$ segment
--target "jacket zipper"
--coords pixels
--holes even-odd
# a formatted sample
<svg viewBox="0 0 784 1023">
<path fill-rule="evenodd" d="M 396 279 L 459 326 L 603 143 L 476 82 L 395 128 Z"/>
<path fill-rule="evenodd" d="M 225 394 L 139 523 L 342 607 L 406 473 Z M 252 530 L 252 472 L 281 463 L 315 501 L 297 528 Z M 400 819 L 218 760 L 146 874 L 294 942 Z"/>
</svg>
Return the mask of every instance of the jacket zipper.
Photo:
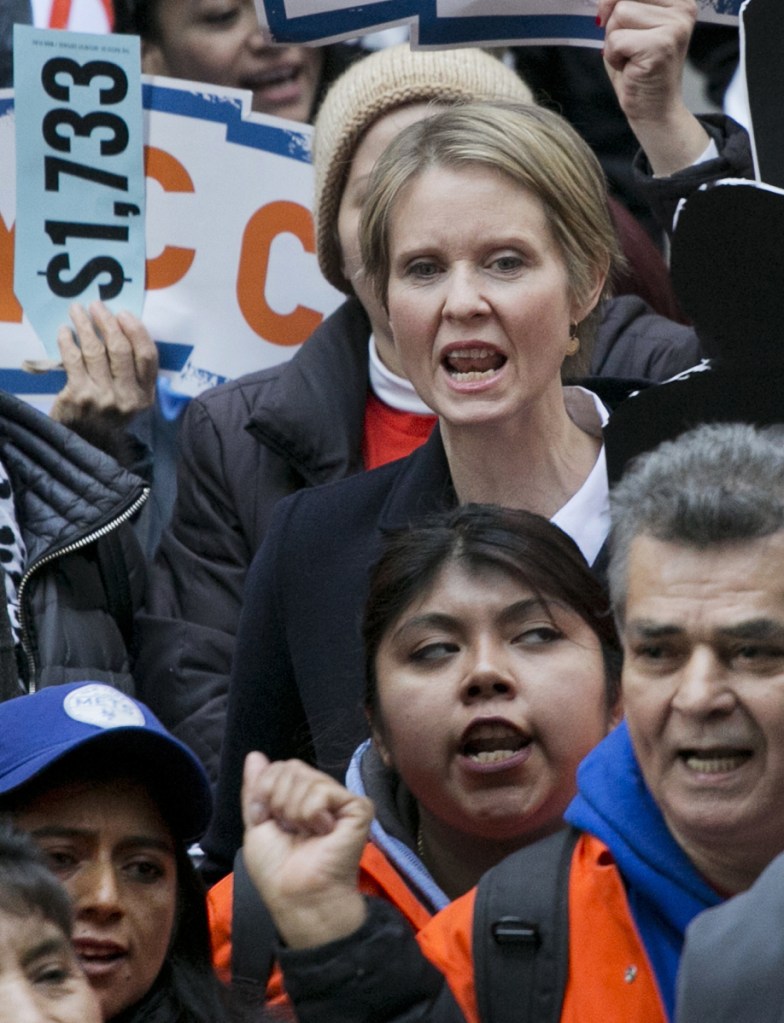
<svg viewBox="0 0 784 1023">
<path fill-rule="evenodd" d="M 26 620 L 27 616 L 24 606 L 24 592 L 29 579 L 39 568 L 53 560 L 77 550 L 99 539 L 121 525 L 134 515 L 147 501 L 151 488 L 146 485 L 137 499 L 117 517 L 98 529 L 76 540 L 62 548 L 44 555 L 25 572 L 20 582 L 17 595 L 20 618 L 20 642 L 28 670 L 28 693 L 34 693 L 37 689 L 35 660 L 30 645 Z"/>
</svg>

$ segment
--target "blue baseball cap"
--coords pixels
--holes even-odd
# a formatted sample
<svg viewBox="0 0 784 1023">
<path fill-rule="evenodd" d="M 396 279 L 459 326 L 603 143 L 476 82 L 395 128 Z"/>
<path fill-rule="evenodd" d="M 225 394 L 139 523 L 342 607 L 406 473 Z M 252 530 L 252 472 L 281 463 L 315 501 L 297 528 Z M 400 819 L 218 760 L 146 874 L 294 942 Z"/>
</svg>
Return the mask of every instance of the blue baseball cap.
<svg viewBox="0 0 784 1023">
<path fill-rule="evenodd" d="M 148 786 L 176 837 L 186 842 L 198 840 L 206 829 L 212 811 L 212 799 L 209 779 L 199 760 L 189 748 L 171 735 L 150 710 L 143 703 L 103 683 L 86 681 L 53 686 L 0 703 L 0 804 L 5 795 L 16 794 L 31 781 L 44 781 L 44 773 L 76 752 L 88 750 L 120 775 L 138 776 Z M 59 783 L 58 772 L 53 771 L 52 785 Z"/>
</svg>

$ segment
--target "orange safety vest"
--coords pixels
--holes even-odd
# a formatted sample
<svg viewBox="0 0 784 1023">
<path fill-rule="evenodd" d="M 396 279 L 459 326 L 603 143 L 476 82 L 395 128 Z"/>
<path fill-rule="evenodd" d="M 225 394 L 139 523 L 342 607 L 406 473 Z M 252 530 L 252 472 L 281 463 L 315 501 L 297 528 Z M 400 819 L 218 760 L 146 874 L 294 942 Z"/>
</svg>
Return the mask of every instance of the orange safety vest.
<svg viewBox="0 0 784 1023">
<path fill-rule="evenodd" d="M 573 851 L 569 879 L 569 971 L 560 1023 L 667 1023 L 667 1017 L 650 963 L 632 917 L 621 876 L 607 847 L 594 836 L 582 834 Z M 475 888 L 436 915 L 418 935 L 420 945 L 426 955 L 446 977 L 454 996 L 468 1023 L 481 1023 L 478 1013 L 472 951 Z"/>
</svg>

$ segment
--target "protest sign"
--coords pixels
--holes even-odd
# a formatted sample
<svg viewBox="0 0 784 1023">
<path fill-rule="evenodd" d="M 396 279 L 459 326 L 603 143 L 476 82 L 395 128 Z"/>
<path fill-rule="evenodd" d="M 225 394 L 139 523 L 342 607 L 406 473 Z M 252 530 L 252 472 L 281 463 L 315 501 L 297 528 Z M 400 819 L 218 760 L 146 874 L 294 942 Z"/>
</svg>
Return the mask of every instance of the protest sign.
<svg viewBox="0 0 784 1023">
<path fill-rule="evenodd" d="M 312 214 L 311 127 L 252 113 L 250 92 L 159 78 L 145 79 L 142 91 L 146 183 L 146 286 L 143 317 L 159 345 L 162 367 L 172 378 L 172 387 L 193 395 L 208 386 L 287 359 L 343 297 L 322 278 L 316 261 Z M 34 376 L 21 370 L 22 361 L 41 359 L 45 353 L 13 289 L 15 222 L 16 217 L 14 95 L 9 89 L 0 93 L 0 386 L 47 405 L 41 396 L 55 394 L 65 383 L 61 371 Z"/>
<path fill-rule="evenodd" d="M 144 190 L 139 39 L 135 37 L 78 33 L 63 34 L 16 24 L 14 34 L 16 117 L 23 130 L 16 133 L 16 230 L 14 291 L 49 356 L 58 356 L 56 341 L 58 326 L 67 320 L 69 305 L 76 300 L 84 304 L 99 298 L 111 306 L 141 313 L 144 296 Z"/>
<path fill-rule="evenodd" d="M 321 43 L 356 37 L 394 25 L 409 24 L 413 45 L 425 48 L 478 44 L 486 45 L 566 43 L 598 47 L 603 45 L 604 31 L 596 25 L 596 0 L 366 0 L 360 4 L 336 0 L 255 0 L 259 20 L 279 43 Z M 730 25 L 736 23 L 741 0 L 697 0 L 699 20 Z"/>
</svg>

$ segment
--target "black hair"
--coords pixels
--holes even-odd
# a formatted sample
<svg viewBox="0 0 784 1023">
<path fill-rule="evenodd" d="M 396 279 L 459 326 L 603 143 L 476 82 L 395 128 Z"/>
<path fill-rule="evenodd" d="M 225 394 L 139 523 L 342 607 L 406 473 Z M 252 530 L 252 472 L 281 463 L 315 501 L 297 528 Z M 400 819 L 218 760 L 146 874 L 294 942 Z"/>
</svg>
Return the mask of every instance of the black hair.
<svg viewBox="0 0 784 1023">
<path fill-rule="evenodd" d="M 213 970 L 205 888 L 183 842 L 173 835 L 176 866 L 176 913 L 170 944 L 164 964 L 154 984 L 141 1000 L 112 1019 L 111 1023 L 223 1023 L 228 1019 L 225 1007 L 225 991 Z M 171 808 L 159 799 L 161 785 L 155 782 L 155 764 L 138 761 L 117 763 L 117 747 L 107 743 L 103 745 L 89 744 L 61 758 L 32 780 L 0 798 L 0 811 L 19 812 L 36 797 L 52 788 L 74 781 L 106 782 L 128 778 L 139 781 L 157 804 L 165 821 L 171 819 Z"/>
<path fill-rule="evenodd" d="M 8 818 L 0 816 L 0 911 L 22 917 L 38 912 L 53 923 L 70 939 L 72 932 L 72 914 L 70 900 L 65 890 L 48 868 L 42 855 L 32 839 L 27 835 L 16 830 Z"/>
<path fill-rule="evenodd" d="M 579 615 L 598 637 L 604 660 L 607 707 L 615 705 L 620 691 L 621 650 L 605 589 L 590 569 L 573 539 L 541 515 L 492 505 L 469 504 L 422 521 L 414 527 L 388 533 L 382 554 L 372 574 L 363 627 L 366 685 L 365 702 L 371 721 L 378 716 L 377 652 L 385 636 L 407 607 L 431 586 L 442 569 L 449 563 L 457 563 L 472 573 L 488 569 L 500 572 L 530 589 L 545 603 L 558 600 Z"/>
</svg>

